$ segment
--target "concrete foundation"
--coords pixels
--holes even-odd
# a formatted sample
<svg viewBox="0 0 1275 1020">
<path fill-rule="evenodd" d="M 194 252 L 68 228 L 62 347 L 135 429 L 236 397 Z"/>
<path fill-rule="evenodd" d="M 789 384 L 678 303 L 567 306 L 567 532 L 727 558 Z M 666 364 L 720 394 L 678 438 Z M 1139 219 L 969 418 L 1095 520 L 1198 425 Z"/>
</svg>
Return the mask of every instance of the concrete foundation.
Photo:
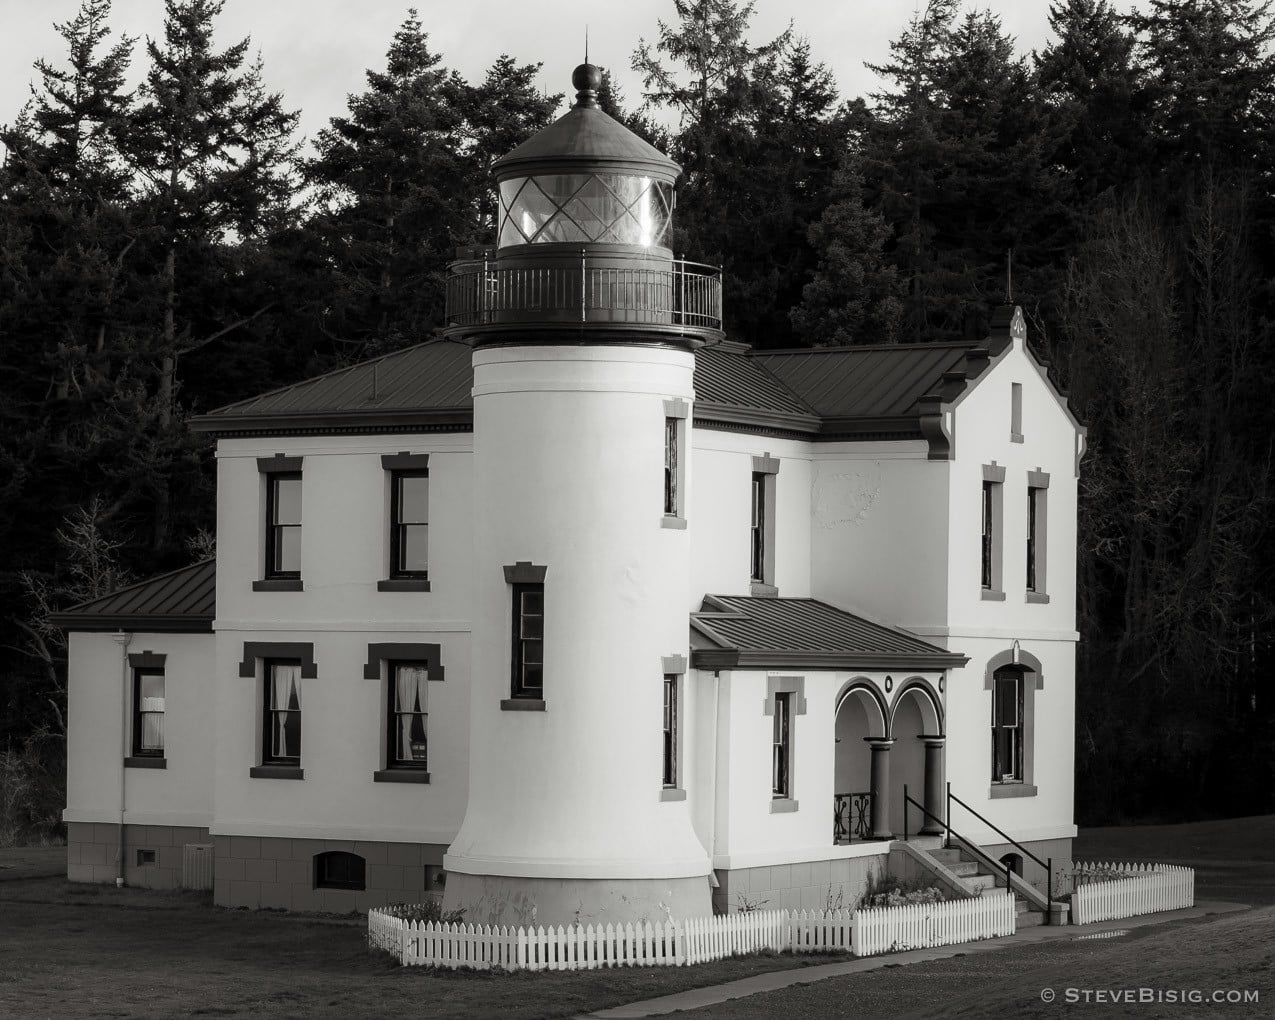
<svg viewBox="0 0 1275 1020">
<path fill-rule="evenodd" d="M 548 925 L 665 922 L 671 918 L 706 917 L 712 912 L 708 877 L 667 879 L 613 879 L 607 880 L 524 878 L 473 875 L 454 872 L 447 874 L 443 910 L 464 909 L 466 923 L 513 925 Z"/>
<path fill-rule="evenodd" d="M 127 886 L 158 889 L 176 889 L 181 887 L 184 845 L 190 843 L 207 845 L 213 842 L 208 829 L 194 827 L 125 825 L 123 847 L 124 879 Z M 118 873 L 117 854 L 120 850 L 119 827 L 110 823 L 69 822 L 67 828 L 67 877 L 70 882 L 114 883 Z"/>
<path fill-rule="evenodd" d="M 751 909 L 782 909 L 801 910 L 854 909 L 872 876 L 884 874 L 887 869 L 888 851 L 879 855 L 716 871 L 719 887 L 713 890 L 713 913 L 722 914 Z"/>
<path fill-rule="evenodd" d="M 1021 844 L 1046 863 L 1052 858 L 1055 877 L 1054 892 L 1070 891 L 1070 882 L 1063 882 L 1058 876 L 1071 871 L 1073 839 L 1069 838 L 1033 841 Z M 1013 844 L 983 844 L 984 851 L 996 861 L 1008 854 L 1014 854 L 1022 857 L 1021 877 L 1044 895 L 1046 894 L 1046 870 L 1024 855 Z"/>
</svg>

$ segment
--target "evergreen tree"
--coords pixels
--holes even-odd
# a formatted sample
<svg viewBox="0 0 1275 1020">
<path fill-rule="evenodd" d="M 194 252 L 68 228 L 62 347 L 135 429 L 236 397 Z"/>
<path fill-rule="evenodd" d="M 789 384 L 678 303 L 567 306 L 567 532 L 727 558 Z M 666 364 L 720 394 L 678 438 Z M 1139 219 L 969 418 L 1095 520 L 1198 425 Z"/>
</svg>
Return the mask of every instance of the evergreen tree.
<svg viewBox="0 0 1275 1020">
<path fill-rule="evenodd" d="M 464 157 L 466 85 L 430 48 L 414 9 L 396 32 L 383 71 L 367 71 L 368 90 L 350 99 L 348 116 L 334 117 L 316 140 L 318 156 L 307 164 L 307 179 L 316 189 L 321 211 L 310 224 L 330 268 L 332 282 L 318 315 L 321 328 L 351 356 L 391 349 L 428 338 L 442 321 L 446 267 L 458 243 L 471 236 L 471 210 L 457 196 L 467 196 L 472 178 Z"/>
</svg>

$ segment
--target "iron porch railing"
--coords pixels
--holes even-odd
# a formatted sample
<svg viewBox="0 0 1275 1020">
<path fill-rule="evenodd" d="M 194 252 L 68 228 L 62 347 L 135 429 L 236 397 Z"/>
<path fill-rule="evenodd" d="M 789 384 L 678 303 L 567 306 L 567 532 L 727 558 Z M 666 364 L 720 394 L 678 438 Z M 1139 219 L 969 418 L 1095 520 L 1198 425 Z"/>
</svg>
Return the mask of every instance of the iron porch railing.
<svg viewBox="0 0 1275 1020">
<path fill-rule="evenodd" d="M 857 840 L 861 841 L 870 839 L 872 834 L 871 819 L 872 793 L 868 792 L 834 793 L 834 845 L 846 844 Z"/>
</svg>

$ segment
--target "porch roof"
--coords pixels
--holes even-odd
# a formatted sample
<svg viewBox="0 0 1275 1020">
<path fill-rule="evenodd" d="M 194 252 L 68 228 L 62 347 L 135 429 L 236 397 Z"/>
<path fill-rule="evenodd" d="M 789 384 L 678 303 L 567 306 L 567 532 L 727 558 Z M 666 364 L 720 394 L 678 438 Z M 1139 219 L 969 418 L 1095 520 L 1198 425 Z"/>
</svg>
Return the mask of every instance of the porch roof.
<svg viewBox="0 0 1275 1020">
<path fill-rule="evenodd" d="M 122 588 L 103 596 L 84 602 L 52 615 L 51 623 L 71 631 L 99 631 L 136 630 L 154 632 L 211 632 L 215 609 L 216 570 L 214 559 L 208 560 Z"/>
<path fill-rule="evenodd" d="M 870 621 L 815 599 L 706 595 L 700 611 L 690 615 L 691 628 L 708 644 L 691 650 L 691 664 L 698 668 L 912 669 L 933 670 L 962 667 L 969 658 L 931 644 L 905 630 Z"/>
</svg>

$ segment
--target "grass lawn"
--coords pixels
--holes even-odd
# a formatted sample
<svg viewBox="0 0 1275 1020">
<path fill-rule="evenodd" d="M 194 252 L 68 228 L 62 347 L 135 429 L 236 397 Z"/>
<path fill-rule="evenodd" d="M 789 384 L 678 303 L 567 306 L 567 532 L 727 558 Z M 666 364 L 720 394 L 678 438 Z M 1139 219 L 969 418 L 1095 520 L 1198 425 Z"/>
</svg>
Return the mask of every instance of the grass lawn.
<svg viewBox="0 0 1275 1020">
<path fill-rule="evenodd" d="M 48 873 L 61 865 L 56 848 L 36 851 L 0 851 L 0 1017 L 357 1017 L 407 1013 L 414 1018 L 497 1017 L 508 1020 L 567 1016 L 766 972 L 828 962 L 829 956 L 759 955 L 688 968 L 615 969 L 590 972 L 494 975 L 400 968 L 386 956 L 366 951 L 365 920 L 215 909 L 203 893 L 169 893 L 69 883 Z M 726 1004 L 702 1015 L 727 1017 L 917 1015 L 1042 1015 L 1073 1008 L 1095 1015 L 1270 1016 L 1275 938 L 1275 911 L 1264 910 L 1207 921 L 1136 929 L 1130 936 L 1094 942 L 1063 940 L 834 979 Z M 1197 898 L 1275 904 L 1275 816 L 1188 825 L 1085 830 L 1075 843 L 1078 858 L 1148 860 L 1187 864 L 1197 868 Z M 1226 1005 L 1187 1008 L 1044 1006 L 1037 996 L 1042 987 L 1260 987 L 1264 1002 L 1260 1008 Z"/>
<path fill-rule="evenodd" d="M 204 895 L 79 885 L 45 877 L 0 883 L 0 1017 L 120 1017 L 127 1016 L 356 1017 L 404 1014 L 413 1018 L 500 1017 L 509 1020 L 566 1016 L 773 970 L 827 962 L 828 956 L 759 955 L 691 968 L 622 969 L 565 973 L 465 974 L 399 967 L 388 956 L 365 949 L 365 921 L 212 908 Z"/>
</svg>

